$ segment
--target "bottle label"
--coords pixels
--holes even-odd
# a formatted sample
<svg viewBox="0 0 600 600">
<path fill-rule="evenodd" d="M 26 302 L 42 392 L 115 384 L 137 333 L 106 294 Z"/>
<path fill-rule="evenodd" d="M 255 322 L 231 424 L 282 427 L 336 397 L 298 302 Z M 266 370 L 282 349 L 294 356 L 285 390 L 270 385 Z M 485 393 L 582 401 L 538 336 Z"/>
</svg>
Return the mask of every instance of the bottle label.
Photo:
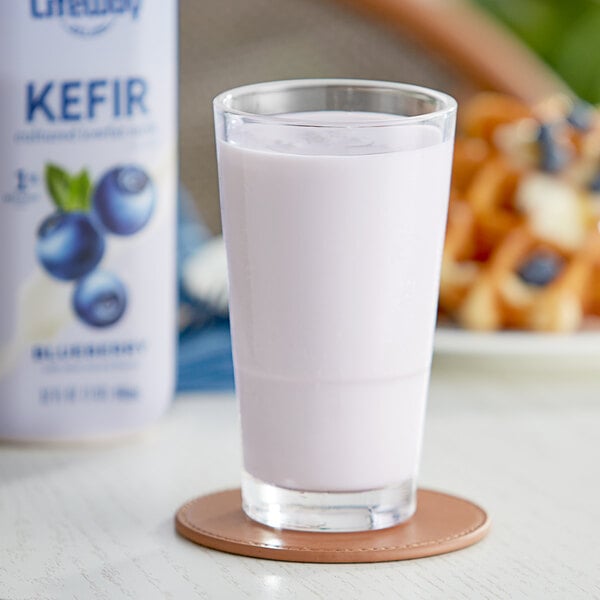
<svg viewBox="0 0 600 600">
<path fill-rule="evenodd" d="M 0 437 L 29 438 L 79 437 L 134 429 L 160 415 L 173 392 L 175 314 L 176 114 L 176 1 L 168 0 L 77 1 L 33 0 L 0 6 L 0 125 Z"/>
</svg>

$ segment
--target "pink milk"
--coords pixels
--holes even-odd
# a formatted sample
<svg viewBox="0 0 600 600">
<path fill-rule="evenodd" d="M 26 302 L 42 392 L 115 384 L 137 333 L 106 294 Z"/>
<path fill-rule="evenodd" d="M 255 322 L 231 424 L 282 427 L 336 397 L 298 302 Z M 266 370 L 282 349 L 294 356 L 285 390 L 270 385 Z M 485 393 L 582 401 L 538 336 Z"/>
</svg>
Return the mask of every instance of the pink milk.
<svg viewBox="0 0 600 600">
<path fill-rule="evenodd" d="M 435 127 L 419 124 L 352 130 L 343 127 L 293 128 L 282 137 L 280 125 L 231 126 L 228 142 L 218 142 L 223 225 L 231 280 L 230 301 L 236 382 L 240 406 L 245 470 L 254 477 L 276 486 L 307 491 L 361 491 L 412 481 L 416 477 L 428 383 L 452 149 Z M 318 122 L 395 119 L 391 116 L 327 111 L 302 114 L 302 119 Z"/>
</svg>

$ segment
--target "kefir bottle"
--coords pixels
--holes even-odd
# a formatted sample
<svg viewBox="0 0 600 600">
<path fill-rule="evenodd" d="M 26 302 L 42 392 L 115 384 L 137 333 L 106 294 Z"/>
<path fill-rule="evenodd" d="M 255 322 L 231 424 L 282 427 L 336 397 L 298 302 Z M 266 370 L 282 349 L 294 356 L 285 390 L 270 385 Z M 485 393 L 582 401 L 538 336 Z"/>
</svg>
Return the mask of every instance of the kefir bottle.
<svg viewBox="0 0 600 600">
<path fill-rule="evenodd" d="M 0 3 L 0 438 L 28 440 L 77 439 L 134 431 L 158 418 L 169 404 L 174 388 L 175 319 L 176 109 L 176 0 L 19 0 Z"/>
</svg>

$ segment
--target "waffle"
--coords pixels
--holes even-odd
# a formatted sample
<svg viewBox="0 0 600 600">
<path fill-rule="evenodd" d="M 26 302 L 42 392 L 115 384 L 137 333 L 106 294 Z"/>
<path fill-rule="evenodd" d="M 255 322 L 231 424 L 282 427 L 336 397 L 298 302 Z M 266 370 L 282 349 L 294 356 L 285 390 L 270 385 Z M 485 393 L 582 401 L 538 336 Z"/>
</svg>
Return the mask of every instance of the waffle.
<svg viewBox="0 0 600 600">
<path fill-rule="evenodd" d="M 590 106 L 564 98 L 554 98 L 532 108 L 510 97 L 487 93 L 476 97 L 463 111 L 459 137 L 456 142 L 446 239 L 443 256 L 440 289 L 440 314 L 465 328 L 483 331 L 513 329 L 554 332 L 576 332 L 590 318 L 600 316 L 600 113 Z"/>
</svg>

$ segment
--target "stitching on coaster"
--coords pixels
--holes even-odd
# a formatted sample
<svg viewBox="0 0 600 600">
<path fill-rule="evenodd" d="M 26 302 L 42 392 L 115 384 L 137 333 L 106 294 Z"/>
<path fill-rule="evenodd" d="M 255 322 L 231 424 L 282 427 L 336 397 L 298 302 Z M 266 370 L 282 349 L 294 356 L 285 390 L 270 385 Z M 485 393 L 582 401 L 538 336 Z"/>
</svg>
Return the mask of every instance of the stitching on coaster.
<svg viewBox="0 0 600 600">
<path fill-rule="evenodd" d="M 194 531 L 219 540 L 265 549 L 278 550 L 293 550 L 326 552 L 360 552 L 379 551 L 400 550 L 423 547 L 453 540 L 468 534 L 476 530 L 484 524 L 485 520 L 483 510 L 477 507 L 481 514 L 481 520 L 477 524 L 450 536 L 443 538 L 398 546 L 387 546 L 356 548 L 346 548 L 316 549 L 310 546 L 291 546 L 287 545 L 278 547 L 270 546 L 237 538 L 232 538 L 220 535 L 215 535 L 214 533 L 196 526 L 189 519 L 187 515 L 187 510 L 194 504 L 202 499 L 202 497 L 190 501 L 182 506 L 178 514 L 180 521 Z"/>
</svg>

